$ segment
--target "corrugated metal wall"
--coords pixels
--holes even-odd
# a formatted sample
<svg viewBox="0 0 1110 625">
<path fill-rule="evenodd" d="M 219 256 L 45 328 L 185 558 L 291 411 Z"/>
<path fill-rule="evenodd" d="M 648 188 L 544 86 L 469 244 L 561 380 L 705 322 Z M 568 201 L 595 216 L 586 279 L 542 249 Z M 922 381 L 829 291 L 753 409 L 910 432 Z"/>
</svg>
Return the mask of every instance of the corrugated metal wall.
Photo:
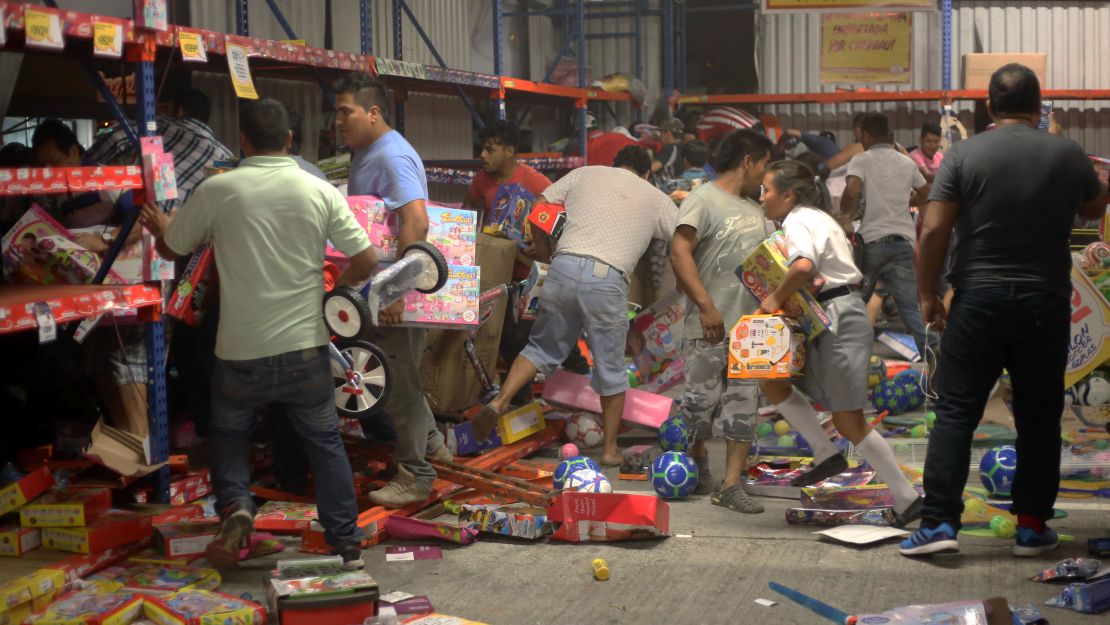
<svg viewBox="0 0 1110 625">
<path fill-rule="evenodd" d="M 971 52 L 1045 52 L 1050 60 L 1046 88 L 1110 89 L 1110 2 L 1095 1 L 1052 2 L 956 1 L 953 16 L 953 86 L 962 87 L 962 55 Z M 757 43 L 761 93 L 779 93 L 831 91 L 836 87 L 819 83 L 820 16 L 815 14 L 761 15 L 761 41 Z M 900 142 L 916 143 L 917 130 L 924 119 L 936 119 L 938 112 L 922 110 L 926 103 L 871 105 L 781 105 L 767 108 L 793 127 L 836 131 L 843 141 L 850 137 L 850 119 L 854 111 L 880 109 L 890 114 Z M 1110 102 L 1056 102 L 1058 118 L 1068 134 L 1094 154 L 1110 154 Z M 940 12 L 914 14 L 913 42 L 910 89 L 937 89 L 941 87 Z M 970 103 L 961 103 L 961 117 L 970 128 Z M 983 48 L 976 49 L 976 31 Z M 882 90 L 893 90 L 899 87 L 883 86 Z"/>
</svg>

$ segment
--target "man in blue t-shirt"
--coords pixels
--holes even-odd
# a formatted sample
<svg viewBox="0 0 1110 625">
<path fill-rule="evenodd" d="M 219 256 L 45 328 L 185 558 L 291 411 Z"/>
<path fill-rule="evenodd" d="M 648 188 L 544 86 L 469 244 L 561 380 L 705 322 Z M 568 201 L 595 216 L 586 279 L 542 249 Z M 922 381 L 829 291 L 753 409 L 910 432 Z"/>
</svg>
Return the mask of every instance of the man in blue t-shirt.
<svg viewBox="0 0 1110 625">
<path fill-rule="evenodd" d="M 336 127 L 341 139 L 353 152 L 348 187 L 350 196 L 372 195 L 381 198 L 388 210 L 396 212 L 400 219 L 398 248 L 402 250 L 409 244 L 426 239 L 429 224 L 426 209 L 428 194 L 427 182 L 421 158 L 401 134 L 393 130 L 388 121 L 389 99 L 383 83 L 364 74 L 352 72 L 336 84 Z M 392 509 L 427 500 L 436 472 L 427 459 L 452 460 L 423 393 L 418 362 L 425 346 L 426 330 L 410 328 L 382 328 L 401 324 L 405 302 L 400 301 L 379 312 L 379 327 L 372 339 L 389 357 L 392 376 L 392 391 L 384 407 L 397 431 L 396 458 L 399 472 L 387 486 L 368 495 L 373 502 Z"/>
</svg>

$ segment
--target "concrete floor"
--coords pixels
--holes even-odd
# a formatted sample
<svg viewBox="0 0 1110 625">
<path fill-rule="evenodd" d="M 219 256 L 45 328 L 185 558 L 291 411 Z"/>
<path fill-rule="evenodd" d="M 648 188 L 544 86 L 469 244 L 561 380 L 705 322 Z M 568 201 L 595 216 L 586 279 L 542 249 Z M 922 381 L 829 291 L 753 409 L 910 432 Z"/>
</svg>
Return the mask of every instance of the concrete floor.
<svg viewBox="0 0 1110 625">
<path fill-rule="evenodd" d="M 1062 507 L 1080 506 L 1052 525 L 1060 532 L 1077 538 L 1054 553 L 1038 559 L 1012 558 L 1009 540 L 963 537 L 961 555 L 914 561 L 897 555 L 895 541 L 870 548 L 853 548 L 825 542 L 812 534 L 813 529 L 786 525 L 783 516 L 788 500 L 762 498 L 767 510 L 762 515 L 741 515 L 710 504 L 706 496 L 671 503 L 671 537 L 659 541 L 603 544 L 529 543 L 485 538 L 467 548 L 445 544 L 443 560 L 386 563 L 383 544 L 366 551 L 367 566 L 384 593 L 396 590 L 428 597 L 438 611 L 495 625 L 620 625 L 807 624 L 827 622 L 768 589 L 771 580 L 800 590 L 846 612 L 882 610 L 914 603 L 931 603 L 1001 596 L 1012 602 L 1042 604 L 1057 588 L 1028 581 L 1029 577 L 1063 558 L 1085 555 L 1087 537 L 1110 535 L 1110 504 L 1085 500 L 1063 500 Z M 258 560 L 242 571 L 225 575 L 224 591 L 262 596 L 261 580 L 272 563 Z M 1105 615 L 1089 616 L 1043 606 L 1042 610 L 1054 625 L 1105 622 Z M 592 559 L 605 558 L 613 574 L 609 582 L 595 582 L 589 569 Z M 617 491 L 650 492 L 647 482 L 615 481 Z M 723 444 L 711 444 L 714 474 L 723 475 Z M 759 597 L 781 602 L 770 609 L 753 603 Z"/>
</svg>

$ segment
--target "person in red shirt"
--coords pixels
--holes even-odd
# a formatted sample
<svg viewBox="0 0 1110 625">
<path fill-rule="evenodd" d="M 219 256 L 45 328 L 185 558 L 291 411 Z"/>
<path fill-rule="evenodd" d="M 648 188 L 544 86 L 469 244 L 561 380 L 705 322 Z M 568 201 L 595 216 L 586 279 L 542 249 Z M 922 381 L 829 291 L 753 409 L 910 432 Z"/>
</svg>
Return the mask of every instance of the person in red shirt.
<svg viewBox="0 0 1110 625">
<path fill-rule="evenodd" d="M 464 206 L 478 211 L 482 218 L 482 223 L 489 223 L 492 217 L 491 213 L 497 189 L 502 185 L 517 183 L 537 197 L 551 184 L 551 180 L 527 164 L 518 162 L 517 153 L 520 137 L 519 129 L 514 123 L 506 121 L 497 121 L 488 125 L 479 132 L 482 168 L 472 180 Z"/>
</svg>

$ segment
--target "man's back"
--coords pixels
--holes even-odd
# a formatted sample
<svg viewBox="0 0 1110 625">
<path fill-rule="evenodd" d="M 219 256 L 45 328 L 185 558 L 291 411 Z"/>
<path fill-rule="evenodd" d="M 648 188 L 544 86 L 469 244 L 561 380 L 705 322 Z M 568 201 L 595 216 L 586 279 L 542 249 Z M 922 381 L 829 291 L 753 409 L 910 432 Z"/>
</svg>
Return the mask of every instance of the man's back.
<svg viewBox="0 0 1110 625">
<path fill-rule="evenodd" d="M 221 315 L 216 355 L 225 360 L 248 360 L 327 344 L 327 336 L 322 317 L 323 280 L 322 265 L 326 240 L 350 256 L 368 247 L 369 241 L 354 219 L 343 197 L 332 186 L 299 169 L 291 158 L 255 156 L 246 160 L 235 170 L 215 177 L 200 186 L 172 224 L 165 242 L 177 253 L 189 253 L 198 242 L 212 241 L 220 274 Z"/>
<path fill-rule="evenodd" d="M 860 178 L 863 182 L 863 215 L 859 232 L 865 242 L 872 242 L 888 236 L 897 236 L 913 241 L 915 237 L 913 221 L 909 211 L 909 202 L 912 191 L 925 185 L 926 181 L 914 161 L 887 144 L 879 144 L 852 158 L 848 166 L 847 175 Z"/>
<path fill-rule="evenodd" d="M 952 275 L 955 288 L 1024 284 L 1042 287 L 1065 294 L 1069 292 L 1071 263 L 1068 244 L 1072 225 L 1080 203 L 1098 194 L 1098 180 L 1085 153 L 1075 142 L 1042 132 L 1023 124 L 1012 124 L 977 136 L 957 144 L 946 153 L 929 199 L 960 204 L 956 222 L 958 242 Z"/>
<path fill-rule="evenodd" d="M 566 226 L 557 246 L 557 252 L 591 257 L 611 265 L 629 276 L 652 238 L 667 240 L 674 229 L 678 209 L 669 198 L 649 183 L 627 169 L 599 166 L 589 166 L 574 170 L 547 189 L 543 196 L 549 201 L 566 207 Z"/>
</svg>

